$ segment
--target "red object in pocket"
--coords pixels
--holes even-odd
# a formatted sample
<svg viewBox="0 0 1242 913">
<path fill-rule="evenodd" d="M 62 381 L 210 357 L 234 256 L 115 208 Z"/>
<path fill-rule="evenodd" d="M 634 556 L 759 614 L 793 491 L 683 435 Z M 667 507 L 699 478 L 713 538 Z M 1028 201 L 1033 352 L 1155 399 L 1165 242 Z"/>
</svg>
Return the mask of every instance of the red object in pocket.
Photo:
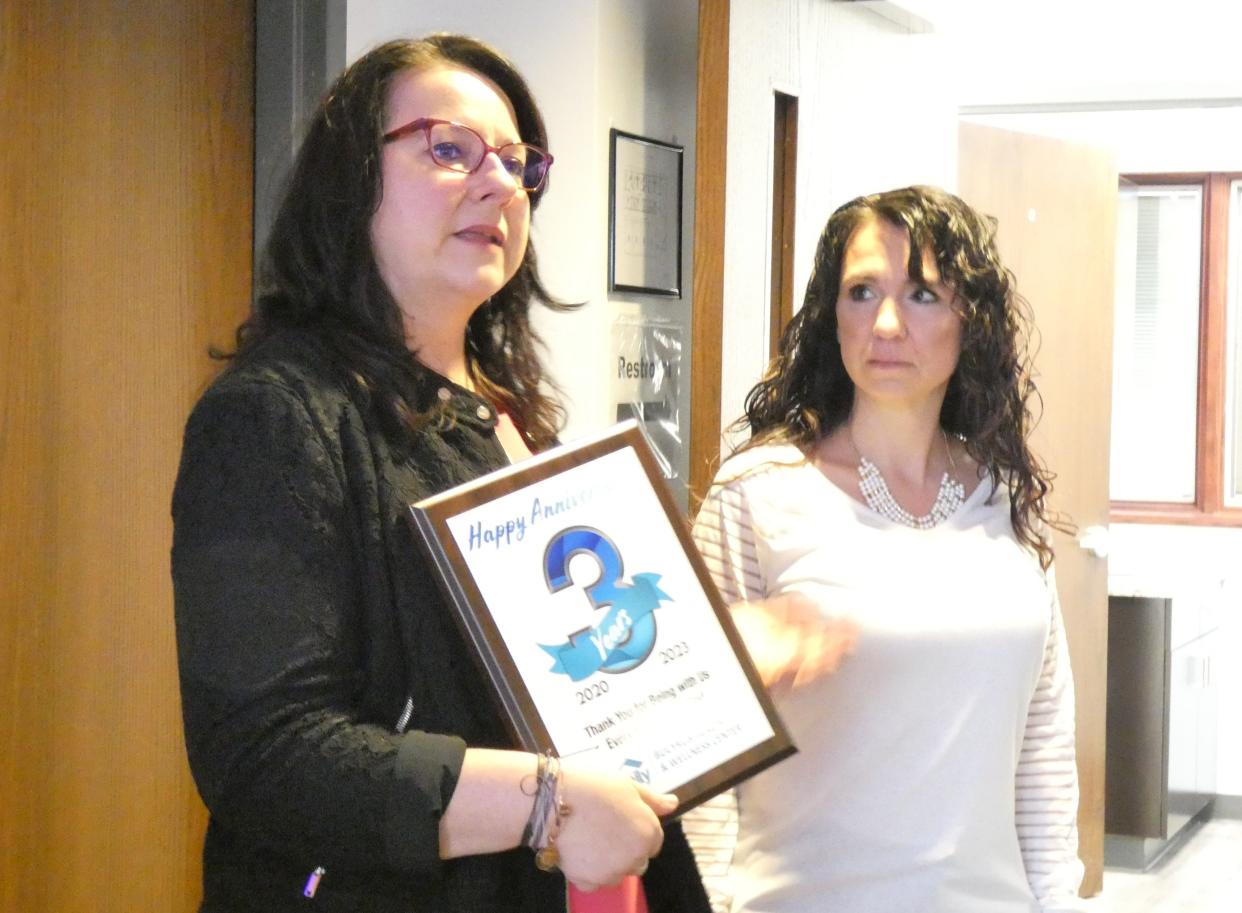
<svg viewBox="0 0 1242 913">
<path fill-rule="evenodd" d="M 625 877 L 618 885 L 600 888 L 591 892 L 581 891 L 572 885 L 568 885 L 568 913 L 649 913 L 641 878 L 631 875 Z"/>
</svg>

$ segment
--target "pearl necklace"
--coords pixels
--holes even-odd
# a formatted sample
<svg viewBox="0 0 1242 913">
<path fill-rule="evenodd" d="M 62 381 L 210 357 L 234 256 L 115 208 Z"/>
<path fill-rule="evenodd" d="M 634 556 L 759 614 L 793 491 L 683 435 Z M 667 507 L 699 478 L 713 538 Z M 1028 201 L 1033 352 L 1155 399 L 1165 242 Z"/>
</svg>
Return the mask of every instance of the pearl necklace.
<svg viewBox="0 0 1242 913">
<path fill-rule="evenodd" d="M 953 479 L 949 470 L 942 477 L 936 498 L 928 513 L 917 517 L 902 507 L 893 496 L 878 468 L 860 452 L 852 436 L 852 430 L 847 425 L 847 436 L 859 460 L 857 471 L 860 479 L 860 490 L 868 507 L 893 522 L 912 528 L 924 530 L 939 525 L 960 509 L 965 500 L 965 488 L 962 483 Z M 951 471 L 956 469 L 946 434 L 941 428 Z"/>
</svg>

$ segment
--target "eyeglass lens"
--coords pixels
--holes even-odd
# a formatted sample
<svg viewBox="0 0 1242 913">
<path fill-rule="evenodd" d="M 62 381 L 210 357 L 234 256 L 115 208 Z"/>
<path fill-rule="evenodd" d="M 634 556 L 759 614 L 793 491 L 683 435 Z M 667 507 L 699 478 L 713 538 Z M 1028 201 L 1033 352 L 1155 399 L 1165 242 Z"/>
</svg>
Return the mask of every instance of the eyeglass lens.
<svg viewBox="0 0 1242 913">
<path fill-rule="evenodd" d="M 473 172 L 481 164 L 488 150 L 488 146 L 480 136 L 470 129 L 460 125 L 448 123 L 437 123 L 430 127 L 429 138 L 431 155 L 435 162 L 445 168 L 465 172 Z M 497 152 L 503 167 L 518 184 L 527 190 L 537 189 L 542 182 L 548 166 L 547 157 L 536 147 L 520 143 L 503 145 Z"/>
</svg>

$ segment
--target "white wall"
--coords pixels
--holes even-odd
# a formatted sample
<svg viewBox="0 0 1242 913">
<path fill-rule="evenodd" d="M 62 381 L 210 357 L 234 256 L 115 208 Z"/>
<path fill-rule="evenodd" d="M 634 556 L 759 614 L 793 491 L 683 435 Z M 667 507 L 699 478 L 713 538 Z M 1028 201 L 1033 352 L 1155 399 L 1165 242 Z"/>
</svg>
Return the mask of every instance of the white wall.
<svg viewBox="0 0 1242 913">
<path fill-rule="evenodd" d="M 693 280 L 697 79 L 698 3 L 694 0 L 598 0 L 599 20 L 596 51 L 599 68 L 594 131 L 602 145 L 596 160 L 601 172 L 596 187 L 596 210 L 599 214 L 596 247 L 603 259 L 597 271 L 600 293 L 607 305 L 597 310 L 596 341 L 607 348 L 614 319 L 629 317 L 663 321 L 680 328 L 684 348 L 679 383 L 682 447 L 673 490 L 685 507 L 689 457 L 691 315 Z M 608 135 L 612 128 L 684 147 L 682 170 L 681 299 L 607 292 L 606 271 L 608 156 Z M 608 379 L 599 374 L 598 382 L 606 386 L 594 395 L 603 408 L 593 414 L 596 427 L 615 420 L 614 402 L 607 394 Z M 604 361 L 612 373 L 617 360 L 610 350 Z"/>
<path fill-rule="evenodd" d="M 562 300 L 586 303 L 571 315 L 535 309 L 535 323 L 547 343 L 549 372 L 564 392 L 569 415 L 564 437 L 566 441 L 609 425 L 616 418 L 610 390 L 616 363 L 610 348 L 612 326 L 617 318 L 631 316 L 672 321 L 684 328 L 685 350 L 681 425 L 689 428 L 689 316 L 691 312 L 697 35 L 696 0 L 541 0 L 536 4 L 461 3 L 444 0 L 352 0 L 346 11 L 346 54 L 350 61 L 382 41 L 440 31 L 464 32 L 491 43 L 512 59 L 529 83 L 546 119 L 554 161 L 549 188 L 533 221 L 532 237 L 539 251 L 541 273 L 549 290 Z M 685 147 L 683 170 L 682 299 L 609 294 L 607 284 L 609 133 L 611 127 Z M 675 490 L 683 500 L 689 455 L 683 451 Z"/>
<path fill-rule="evenodd" d="M 833 209 L 857 195 L 918 183 L 956 187 L 956 100 L 947 81 L 953 75 L 934 66 L 920 67 L 916 78 L 905 61 L 938 60 L 942 41 L 937 34 L 915 34 L 864 8 L 818 0 L 733 0 L 731 5 L 723 343 L 722 426 L 739 416 L 746 393 L 761 375 L 767 360 L 773 146 L 773 90 L 797 95 L 799 104 L 794 284 L 795 307 L 800 306 L 820 233 Z"/>
<path fill-rule="evenodd" d="M 1237 44 L 1242 28 L 1242 5 L 1230 0 L 1180 0 L 1176 3 L 1139 4 L 1129 0 L 1042 0 L 1038 4 L 1007 0 L 897 0 L 902 5 L 931 20 L 952 40 L 952 52 L 943 62 L 959 69 L 963 91 L 958 100 L 964 106 L 1237 98 L 1242 97 L 1242 67 L 1238 67 Z"/>
</svg>

